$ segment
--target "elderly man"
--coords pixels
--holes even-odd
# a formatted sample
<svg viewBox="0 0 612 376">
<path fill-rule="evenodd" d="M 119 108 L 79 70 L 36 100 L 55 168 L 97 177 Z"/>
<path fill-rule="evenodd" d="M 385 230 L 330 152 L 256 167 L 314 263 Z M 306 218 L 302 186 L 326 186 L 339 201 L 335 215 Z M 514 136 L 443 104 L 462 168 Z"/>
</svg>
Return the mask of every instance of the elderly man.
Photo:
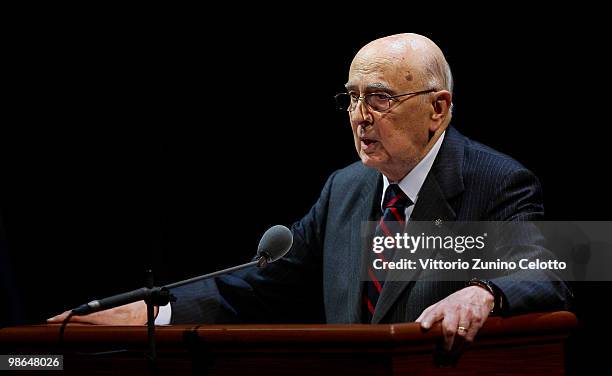
<svg viewBox="0 0 612 376">
<path fill-rule="evenodd" d="M 160 309 L 156 323 L 288 322 L 371 323 L 417 321 L 426 329 L 441 321 L 447 350 L 452 347 L 457 335 L 464 341 L 472 341 L 490 312 L 511 313 L 564 308 L 569 294 L 562 281 L 517 282 L 503 277 L 488 281 L 455 282 L 433 281 L 392 281 L 382 284 L 362 281 L 362 272 L 367 262 L 361 255 L 360 225 L 365 221 L 384 220 L 388 209 L 401 221 L 520 221 L 542 219 L 543 210 L 540 186 L 535 176 L 514 160 L 491 149 L 468 139 L 451 127 L 452 79 L 450 69 L 440 49 L 430 39 L 414 34 L 400 34 L 378 39 L 363 47 L 352 61 L 345 93 L 339 94 L 336 99 L 348 111 L 356 149 L 361 161 L 335 172 L 328 180 L 319 199 L 308 214 L 293 226 L 294 243 L 287 256 L 262 270 L 247 270 L 211 280 L 203 281 L 173 290 L 179 300 Z M 134 303 L 127 306 L 72 319 L 94 323 L 145 324 L 146 318 L 144 303 Z M 49 320 L 57 323 L 66 317 L 65 313 Z M 404 203 L 395 208 L 389 201 Z"/>
</svg>

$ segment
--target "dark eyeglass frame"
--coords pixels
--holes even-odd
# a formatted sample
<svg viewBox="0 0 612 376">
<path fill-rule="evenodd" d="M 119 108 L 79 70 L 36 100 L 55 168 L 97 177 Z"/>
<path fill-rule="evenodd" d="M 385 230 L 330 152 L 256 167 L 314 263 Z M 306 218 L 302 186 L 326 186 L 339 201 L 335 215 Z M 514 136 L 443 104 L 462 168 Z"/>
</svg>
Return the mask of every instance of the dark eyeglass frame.
<svg viewBox="0 0 612 376">
<path fill-rule="evenodd" d="M 419 91 L 401 94 L 392 96 L 385 93 L 372 93 L 357 97 L 349 93 L 339 93 L 334 96 L 336 102 L 340 110 L 353 111 L 356 107 L 359 100 L 363 99 L 364 103 L 372 110 L 376 112 L 383 112 L 388 111 L 391 107 L 391 100 L 396 101 L 397 98 L 406 96 L 411 95 L 415 96 L 418 95 L 438 91 L 434 88 L 430 89 Z M 373 107 L 371 103 L 369 102 L 369 98 L 375 97 L 373 96 L 383 97 L 383 95 L 388 102 L 388 104 L 386 109 L 379 110 Z M 343 96 L 345 99 L 347 95 L 349 99 L 349 104 L 346 109 L 341 102 Z M 352 99 L 356 99 L 355 103 L 353 106 Z"/>
</svg>

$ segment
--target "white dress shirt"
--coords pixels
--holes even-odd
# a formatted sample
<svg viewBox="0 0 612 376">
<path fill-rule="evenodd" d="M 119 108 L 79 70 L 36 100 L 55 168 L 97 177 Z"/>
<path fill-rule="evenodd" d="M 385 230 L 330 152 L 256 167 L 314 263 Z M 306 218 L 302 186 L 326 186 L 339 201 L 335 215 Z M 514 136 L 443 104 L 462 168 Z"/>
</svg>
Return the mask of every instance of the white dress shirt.
<svg viewBox="0 0 612 376">
<path fill-rule="evenodd" d="M 408 206 L 405 210 L 406 219 L 409 219 L 418 199 L 419 192 L 426 178 L 430 171 L 434 161 L 438 153 L 446 133 L 444 131 L 432 148 L 424 158 L 403 178 L 398 182 L 390 182 L 387 177 L 383 175 L 383 194 L 381 200 L 381 209 L 384 213 L 383 201 L 387 187 L 392 183 L 397 183 L 401 189 L 415 205 Z"/>
</svg>

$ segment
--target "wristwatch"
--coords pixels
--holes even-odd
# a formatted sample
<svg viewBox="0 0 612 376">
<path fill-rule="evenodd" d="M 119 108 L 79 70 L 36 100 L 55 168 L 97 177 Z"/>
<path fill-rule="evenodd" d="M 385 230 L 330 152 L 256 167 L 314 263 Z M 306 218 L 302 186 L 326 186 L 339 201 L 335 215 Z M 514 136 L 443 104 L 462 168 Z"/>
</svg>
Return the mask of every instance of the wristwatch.
<svg viewBox="0 0 612 376">
<path fill-rule="evenodd" d="M 478 286 L 487 290 L 493 295 L 494 299 L 490 310 L 490 314 L 499 314 L 503 311 L 504 305 L 503 299 L 503 295 L 499 289 L 492 282 L 488 280 L 483 280 L 474 278 L 467 282 L 467 286 Z"/>
</svg>

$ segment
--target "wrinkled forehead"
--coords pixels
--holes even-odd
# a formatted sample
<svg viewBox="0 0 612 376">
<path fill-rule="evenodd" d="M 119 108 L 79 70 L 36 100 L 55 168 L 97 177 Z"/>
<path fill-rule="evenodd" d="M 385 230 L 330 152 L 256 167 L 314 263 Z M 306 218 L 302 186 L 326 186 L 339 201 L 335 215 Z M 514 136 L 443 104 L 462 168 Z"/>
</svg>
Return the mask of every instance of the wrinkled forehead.
<svg viewBox="0 0 612 376">
<path fill-rule="evenodd" d="M 419 78 L 417 64 L 413 62 L 411 58 L 405 54 L 397 53 L 392 53 L 368 50 L 362 50 L 356 55 L 351 64 L 349 71 L 349 76 L 346 84 L 347 90 L 364 91 L 368 91 L 381 90 L 393 93 L 393 92 L 412 89 L 415 85 L 415 80 Z"/>
</svg>

